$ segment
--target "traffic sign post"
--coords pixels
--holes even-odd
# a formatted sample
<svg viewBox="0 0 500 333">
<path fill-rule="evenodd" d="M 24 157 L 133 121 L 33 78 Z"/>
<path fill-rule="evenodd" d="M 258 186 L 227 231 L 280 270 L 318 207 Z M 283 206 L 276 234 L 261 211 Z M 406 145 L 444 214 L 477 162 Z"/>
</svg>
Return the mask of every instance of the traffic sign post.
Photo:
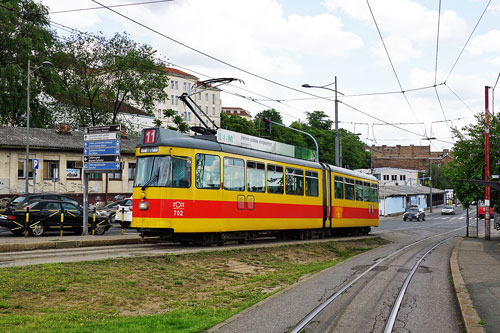
<svg viewBox="0 0 500 333">
<path fill-rule="evenodd" d="M 37 172 L 37 171 L 39 167 L 39 161 L 38 159 L 34 159 L 32 160 L 33 178 L 33 192 L 36 192 Z"/>
<path fill-rule="evenodd" d="M 88 172 L 95 171 L 99 172 L 116 171 L 121 169 L 120 158 L 120 150 L 121 146 L 120 137 L 121 125 L 109 125 L 88 127 L 84 129 L 84 175 L 83 173 L 84 186 L 83 203 L 84 207 L 83 216 L 83 235 L 88 235 Z"/>
</svg>

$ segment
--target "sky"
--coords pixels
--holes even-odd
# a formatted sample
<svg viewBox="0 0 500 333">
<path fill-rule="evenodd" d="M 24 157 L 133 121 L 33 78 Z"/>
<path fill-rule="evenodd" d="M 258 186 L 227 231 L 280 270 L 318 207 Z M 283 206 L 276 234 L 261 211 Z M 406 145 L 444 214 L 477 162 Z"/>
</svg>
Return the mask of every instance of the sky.
<svg viewBox="0 0 500 333">
<path fill-rule="evenodd" d="M 106 9 L 65 12 L 60 11 L 143 2 L 148 0 L 41 0 L 49 8 L 52 27 L 61 36 L 67 34 L 57 24 L 88 32 L 101 32 L 110 36 L 117 32 L 127 32 L 134 40 L 151 45 L 158 51 L 158 55 L 171 66 L 195 75 L 201 80 L 224 77 L 238 78 L 244 82 L 221 86 L 222 107 L 243 107 L 253 115 L 272 107 L 280 112 L 285 123 L 306 120 L 306 112 L 321 110 L 335 121 L 334 82 L 337 78 L 339 126 L 359 135 L 360 139 L 368 145 L 430 145 L 433 151 L 452 148 L 456 140 L 451 131 L 476 122 L 475 116 L 485 110 L 485 86 L 496 86 L 500 70 L 500 0 L 308 0 L 177 0 L 111 8 L 124 16 Z M 303 83 L 326 88 L 301 88 Z M 499 112 L 499 101 L 492 111 Z M 490 89 L 490 111 L 493 93 Z"/>
</svg>

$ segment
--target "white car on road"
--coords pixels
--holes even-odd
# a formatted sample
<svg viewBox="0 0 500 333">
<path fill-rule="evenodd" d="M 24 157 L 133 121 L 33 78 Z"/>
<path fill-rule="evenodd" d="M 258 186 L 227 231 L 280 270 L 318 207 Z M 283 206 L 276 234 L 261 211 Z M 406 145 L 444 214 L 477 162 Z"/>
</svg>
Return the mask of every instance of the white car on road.
<svg viewBox="0 0 500 333">
<path fill-rule="evenodd" d="M 116 223 L 120 223 L 120 225 L 123 221 L 123 226 L 126 227 L 130 226 L 132 219 L 132 197 L 130 197 L 122 202 L 116 207 L 115 222 Z"/>
</svg>

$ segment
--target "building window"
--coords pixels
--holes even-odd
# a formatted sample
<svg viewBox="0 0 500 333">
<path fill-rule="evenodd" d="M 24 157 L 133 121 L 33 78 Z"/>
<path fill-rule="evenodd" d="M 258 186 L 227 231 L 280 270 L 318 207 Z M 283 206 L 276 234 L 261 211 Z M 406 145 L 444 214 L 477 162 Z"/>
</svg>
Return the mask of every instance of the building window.
<svg viewBox="0 0 500 333">
<path fill-rule="evenodd" d="M 174 105 L 175 105 L 175 96 L 173 95 L 171 95 L 171 104 Z"/>
<path fill-rule="evenodd" d="M 46 179 L 58 179 L 59 177 L 59 170 L 58 172 L 59 161 L 45 160 L 43 162 L 43 178 Z"/>
<path fill-rule="evenodd" d="M 102 173 L 98 172 L 91 172 L 93 173 L 88 173 L 88 178 L 89 180 L 98 181 L 102 181 Z"/>
<path fill-rule="evenodd" d="M 209 111 L 209 109 L 207 105 L 205 108 L 205 110 L 208 117 Z"/>
<path fill-rule="evenodd" d="M 205 93 L 205 101 L 209 102 L 208 101 L 209 97 L 208 98 L 208 93 Z"/>
<path fill-rule="evenodd" d="M 215 109 L 215 108 L 216 107 L 212 107 L 212 112 L 215 117 L 216 112 Z"/>
<path fill-rule="evenodd" d="M 406 175 L 400 175 L 400 180 L 406 180 Z"/>
<path fill-rule="evenodd" d="M 391 180 L 396 181 L 397 179 L 397 175 L 391 175 Z"/>
<path fill-rule="evenodd" d="M 389 180 L 389 175 L 383 175 L 383 180 Z"/>
<path fill-rule="evenodd" d="M 201 100 L 201 92 L 199 92 L 198 95 L 198 100 L 202 101 Z"/>
<path fill-rule="evenodd" d="M 118 171 L 108 172 L 108 179 L 111 180 L 121 180 L 122 178 L 122 171 L 120 170 Z"/>
<path fill-rule="evenodd" d="M 189 83 L 185 82 L 183 84 L 184 92 L 189 92 Z"/>
<path fill-rule="evenodd" d="M 215 94 L 212 94 L 212 104 L 215 104 L 216 102 L 216 98 Z"/>
<path fill-rule="evenodd" d="M 81 161 L 67 161 L 66 164 L 66 179 L 81 179 Z"/>
<path fill-rule="evenodd" d="M 135 177 L 136 163 L 129 163 L 128 166 L 128 180 L 133 180 Z"/>
<path fill-rule="evenodd" d="M 24 169 L 25 159 L 18 159 L 18 178 L 25 178 Z M 29 159 L 28 164 L 28 176 L 29 178 L 33 178 L 32 159 Z"/>
</svg>

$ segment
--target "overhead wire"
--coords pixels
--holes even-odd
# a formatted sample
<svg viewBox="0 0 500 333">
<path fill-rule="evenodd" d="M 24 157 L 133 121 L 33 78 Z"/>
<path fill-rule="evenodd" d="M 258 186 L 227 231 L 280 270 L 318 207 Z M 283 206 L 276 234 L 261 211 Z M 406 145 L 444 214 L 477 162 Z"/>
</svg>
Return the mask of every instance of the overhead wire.
<svg viewBox="0 0 500 333">
<path fill-rule="evenodd" d="M 369 0 L 366 0 L 367 5 L 377 30 L 379 36 L 389 61 L 392 69 L 405 100 L 407 103 L 413 115 L 417 121 L 419 120 L 416 114 L 405 93 L 398 75 L 396 71 L 393 63 L 387 48 L 379 27 L 376 20 L 375 16 L 369 2 Z"/>
<path fill-rule="evenodd" d="M 483 17 L 491 2 L 491 0 L 489 0 L 486 6 L 469 36 L 466 42 L 460 52 L 458 56 L 448 74 L 445 80 L 445 84 L 447 81 L 454 69 L 462 55 L 470 40 L 475 31 Z"/>
<path fill-rule="evenodd" d="M 99 5 L 132 22 L 163 37 L 181 45 L 193 51 L 203 55 L 211 59 L 243 72 L 250 75 L 285 88 L 289 89 L 318 98 L 323 99 L 331 100 L 331 99 L 320 96 L 297 89 L 275 81 L 264 77 L 228 63 L 227 62 L 212 56 L 174 39 L 154 29 L 112 9 L 108 6 L 102 4 L 95 0 L 91 0 Z M 379 34 L 381 38 L 392 66 L 400 87 L 405 99 L 412 110 L 413 113 L 415 113 L 405 94 L 405 92 L 402 87 L 396 72 L 386 48 L 379 29 Z M 361 110 L 354 108 L 367 116 L 384 122 L 384 121 Z M 278 100 L 274 99 L 273 101 L 282 103 L 282 100 Z M 348 104 L 341 102 L 343 104 L 349 107 L 353 108 Z M 418 89 L 426 89 L 429 87 L 423 87 Z M 421 135 L 414 132 L 412 133 L 416 135 Z M 251 98 L 255 102 L 259 102 L 256 100 Z M 375 19 L 372 12 L 373 19 Z M 389 125 L 391 123 L 385 122 Z M 367 3 L 369 7 L 368 0 Z M 401 130 L 405 129 L 399 128 Z"/>
<path fill-rule="evenodd" d="M 441 0 L 439 0 L 438 18 L 437 27 L 436 47 L 435 64 L 434 83 L 434 85 L 436 85 L 437 79 L 438 58 L 439 44 L 440 27 L 441 11 Z"/>
<path fill-rule="evenodd" d="M 167 2 L 171 2 L 175 0 L 155 0 L 153 1 L 147 1 L 141 2 L 131 3 L 112 5 L 107 5 L 112 8 L 120 7 L 124 7 L 140 5 L 151 4 Z M 93 7 L 74 9 L 55 11 L 49 12 L 49 14 L 57 14 L 64 13 L 77 12 L 95 10 L 105 9 L 104 7 L 100 6 L 98 7 Z"/>
</svg>

